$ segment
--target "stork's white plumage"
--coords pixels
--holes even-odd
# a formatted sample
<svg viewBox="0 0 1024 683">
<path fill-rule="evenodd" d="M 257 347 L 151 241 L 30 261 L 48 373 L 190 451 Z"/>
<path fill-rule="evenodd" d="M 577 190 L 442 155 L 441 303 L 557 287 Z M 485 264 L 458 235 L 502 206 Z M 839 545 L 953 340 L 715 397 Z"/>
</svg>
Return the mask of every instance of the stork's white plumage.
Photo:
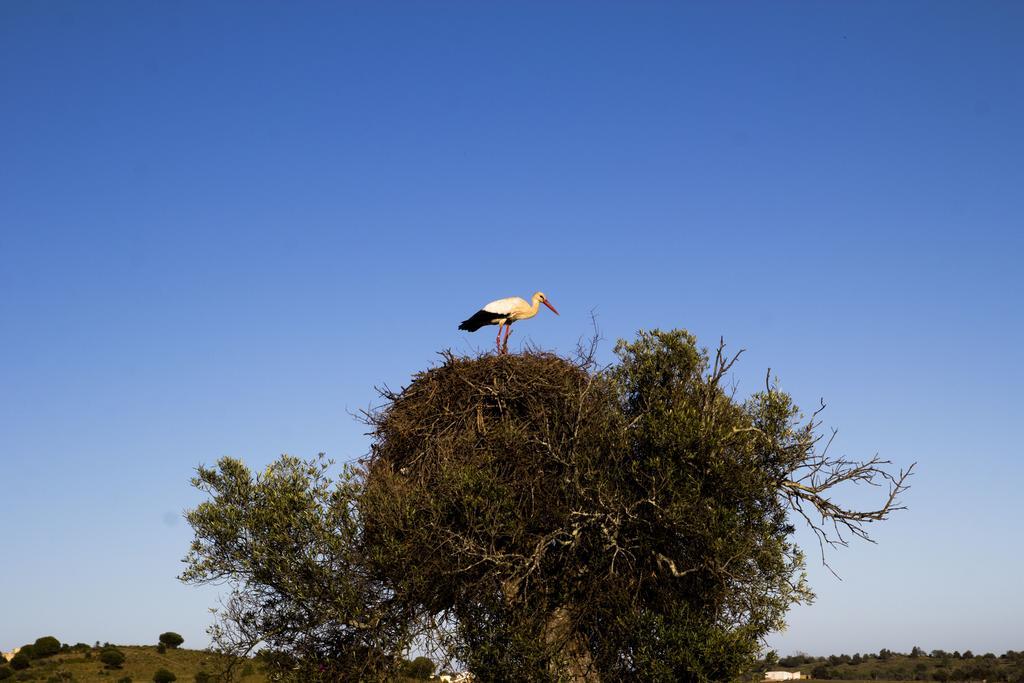
<svg viewBox="0 0 1024 683">
<path fill-rule="evenodd" d="M 496 343 L 499 352 L 507 353 L 508 339 L 511 332 L 510 326 L 514 322 L 534 317 L 538 313 L 540 304 L 544 304 L 557 315 L 557 310 L 550 304 L 543 292 L 536 292 L 532 298 L 532 304 L 519 297 L 509 297 L 493 301 L 487 304 L 479 311 L 459 325 L 459 329 L 473 332 L 486 325 L 498 324 L 498 332 Z M 505 336 L 503 345 L 501 340 L 502 326 L 505 326 Z"/>
</svg>

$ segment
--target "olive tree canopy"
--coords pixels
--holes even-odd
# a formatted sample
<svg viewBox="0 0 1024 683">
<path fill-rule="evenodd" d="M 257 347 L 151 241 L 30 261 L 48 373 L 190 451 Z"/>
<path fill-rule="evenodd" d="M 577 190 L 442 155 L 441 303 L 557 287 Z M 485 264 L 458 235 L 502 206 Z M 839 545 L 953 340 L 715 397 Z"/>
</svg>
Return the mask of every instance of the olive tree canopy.
<svg viewBox="0 0 1024 683">
<path fill-rule="evenodd" d="M 284 457 L 257 475 L 230 457 L 199 471 L 194 483 L 211 497 L 187 514 L 196 534 L 182 579 L 199 583 L 227 580 L 233 588 L 212 631 L 216 645 L 239 654 L 264 646 L 267 664 L 298 680 L 381 679 L 394 673 L 411 646 L 463 664 L 484 680 L 621 680 L 709 681 L 735 678 L 753 662 L 767 633 L 781 627 L 788 607 L 813 597 L 802 575 L 803 555 L 791 540 L 795 520 L 809 523 L 824 544 L 844 543 L 896 509 L 909 472 L 890 473 L 878 458 L 862 461 L 829 456 L 815 413 L 804 420 L 788 395 L 770 385 L 741 402 L 723 383 L 737 357 L 703 351 L 686 331 L 653 332 L 617 346 L 618 363 L 599 369 L 588 352 L 571 359 L 540 351 L 468 358 L 449 354 L 400 391 L 383 390 L 383 406 L 366 414 L 373 440 L 370 455 L 333 480 L 327 462 Z M 889 485 L 877 509 L 860 511 L 835 502 L 835 488 L 845 482 Z"/>
</svg>

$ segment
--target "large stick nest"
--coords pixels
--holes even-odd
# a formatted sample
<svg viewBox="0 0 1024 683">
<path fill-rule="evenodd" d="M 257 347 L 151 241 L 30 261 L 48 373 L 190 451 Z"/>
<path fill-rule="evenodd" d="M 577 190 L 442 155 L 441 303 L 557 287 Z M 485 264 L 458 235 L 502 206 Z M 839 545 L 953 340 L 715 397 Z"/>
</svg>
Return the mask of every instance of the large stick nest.
<svg viewBox="0 0 1024 683">
<path fill-rule="evenodd" d="M 410 385 L 398 392 L 384 390 L 385 407 L 370 416 L 375 442 L 367 462 L 366 490 L 360 504 L 365 526 L 367 546 L 399 583 L 413 581 L 411 574 L 393 566 L 398 560 L 416 564 L 417 591 L 434 610 L 452 606 L 453 574 L 459 574 L 459 590 L 500 591 L 510 602 L 525 589 L 524 583 L 537 569 L 551 570 L 574 510 L 587 507 L 580 498 L 599 494 L 590 473 L 613 457 L 621 418 L 608 383 L 585 361 L 574 362 L 549 353 L 531 351 L 521 354 L 468 358 L 445 354 L 443 364 L 416 375 Z"/>
</svg>

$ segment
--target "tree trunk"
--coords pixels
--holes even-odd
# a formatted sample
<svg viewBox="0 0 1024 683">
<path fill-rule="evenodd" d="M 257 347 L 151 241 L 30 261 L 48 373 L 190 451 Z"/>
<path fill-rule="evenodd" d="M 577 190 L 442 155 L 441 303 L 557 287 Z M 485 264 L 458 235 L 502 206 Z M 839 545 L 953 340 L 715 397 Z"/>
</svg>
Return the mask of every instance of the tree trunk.
<svg viewBox="0 0 1024 683">
<path fill-rule="evenodd" d="M 545 628 L 545 642 L 552 652 L 549 669 L 554 679 L 567 683 L 600 683 L 600 678 L 594 669 L 592 659 L 584 638 L 574 628 L 567 608 L 559 607 L 552 613 Z"/>
</svg>

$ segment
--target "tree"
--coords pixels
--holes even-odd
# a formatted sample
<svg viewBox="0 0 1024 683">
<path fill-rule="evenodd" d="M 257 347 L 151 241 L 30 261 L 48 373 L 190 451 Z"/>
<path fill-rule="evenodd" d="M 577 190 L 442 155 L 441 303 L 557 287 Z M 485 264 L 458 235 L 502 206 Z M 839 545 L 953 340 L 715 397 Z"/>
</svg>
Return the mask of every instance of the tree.
<svg viewBox="0 0 1024 683">
<path fill-rule="evenodd" d="M 176 632 L 166 632 L 159 635 L 159 642 L 167 647 L 173 648 L 177 648 L 184 642 L 184 638 Z"/>
<path fill-rule="evenodd" d="M 414 660 L 404 662 L 402 667 L 401 674 L 409 678 L 422 679 L 429 679 L 435 670 L 435 665 L 432 660 L 424 656 L 417 656 Z"/>
<path fill-rule="evenodd" d="M 61 650 L 61 644 L 59 640 L 52 636 L 45 636 L 37 639 L 33 645 L 34 653 L 36 658 L 43 658 L 52 656 L 58 654 Z"/>
<path fill-rule="evenodd" d="M 114 669 L 120 669 L 126 658 L 123 652 L 113 647 L 107 647 L 102 650 L 99 657 L 101 662 L 105 664 L 107 668 Z"/>
<path fill-rule="evenodd" d="M 29 657 L 19 651 L 8 663 L 11 668 L 16 671 L 20 671 L 29 668 L 31 664 Z"/>
<path fill-rule="evenodd" d="M 891 474 L 877 457 L 863 462 L 832 456 L 818 432 L 820 408 L 804 421 L 790 397 L 770 383 L 743 402 L 735 399 L 726 379 L 738 356 L 702 351 L 688 332 L 653 332 L 617 346 L 618 363 L 597 368 L 591 349 L 571 361 L 539 350 L 511 356 L 445 357 L 442 364 L 418 374 L 403 391 L 383 390 L 384 406 L 366 414 L 374 439 L 370 456 L 332 480 L 326 459 L 306 461 L 286 456 L 255 476 L 238 460 L 224 457 L 215 468 L 200 467 L 193 483 L 211 498 L 187 514 L 196 535 L 182 580 L 197 583 L 228 581 L 233 589 L 211 632 L 215 646 L 239 656 L 265 643 L 264 663 L 278 675 L 303 681 L 391 676 L 414 640 L 465 663 L 480 679 L 634 679 L 702 681 L 733 679 L 753 667 L 764 635 L 782 626 L 788 607 L 813 597 L 803 578 L 803 554 L 791 540 L 795 520 L 806 521 L 817 534 L 823 558 L 826 545 L 846 545 L 849 536 L 867 538 L 866 526 L 897 510 L 909 471 Z M 867 512 L 839 504 L 838 487 L 858 483 L 889 484 L 883 503 Z"/>
<path fill-rule="evenodd" d="M 161 668 L 154 673 L 152 680 L 156 683 L 171 683 L 177 680 L 176 675 L 167 669 Z"/>
<path fill-rule="evenodd" d="M 833 669 L 825 664 L 819 664 L 812 669 L 811 673 L 812 679 L 823 680 L 829 680 L 833 678 Z"/>
</svg>

